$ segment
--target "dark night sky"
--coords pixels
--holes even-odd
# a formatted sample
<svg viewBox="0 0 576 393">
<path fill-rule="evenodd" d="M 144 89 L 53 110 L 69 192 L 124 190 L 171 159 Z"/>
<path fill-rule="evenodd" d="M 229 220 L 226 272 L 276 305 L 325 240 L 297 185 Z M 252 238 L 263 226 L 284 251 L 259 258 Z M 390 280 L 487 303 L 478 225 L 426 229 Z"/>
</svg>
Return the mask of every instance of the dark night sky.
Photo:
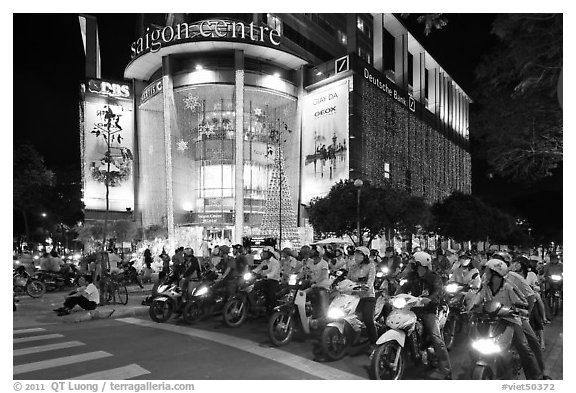
<svg viewBox="0 0 576 393">
<path fill-rule="evenodd" d="M 14 14 L 14 26 L 40 26 L 48 24 L 40 36 L 37 29 L 18 29 L 18 34 L 14 34 L 14 125 L 13 132 L 14 146 L 26 142 L 33 144 L 45 159 L 47 166 L 61 176 L 64 169 L 69 177 L 80 179 L 80 157 L 78 116 L 79 82 L 85 78 L 83 49 L 77 15 L 77 14 Z M 423 35 L 423 25 L 417 23 L 415 14 L 403 21 L 429 52 L 467 93 L 474 99 L 474 69 L 497 41 L 489 32 L 495 14 L 446 14 L 449 24 L 441 30 L 435 30 L 428 38 Z M 130 45 L 136 38 L 136 18 L 134 14 L 97 14 L 98 19 L 102 62 L 102 79 L 122 80 L 124 68 L 130 60 Z M 481 163 L 473 162 L 473 192 L 490 198 L 499 193 L 526 194 L 526 188 L 497 179 L 487 180 L 486 169 Z M 547 207 L 554 205 L 556 210 L 552 215 L 562 218 L 562 173 L 553 179 L 548 179 L 527 193 L 535 193 L 534 198 Z M 536 194 L 539 190 L 552 188 L 556 193 L 551 204 L 547 202 L 548 196 Z"/>
</svg>

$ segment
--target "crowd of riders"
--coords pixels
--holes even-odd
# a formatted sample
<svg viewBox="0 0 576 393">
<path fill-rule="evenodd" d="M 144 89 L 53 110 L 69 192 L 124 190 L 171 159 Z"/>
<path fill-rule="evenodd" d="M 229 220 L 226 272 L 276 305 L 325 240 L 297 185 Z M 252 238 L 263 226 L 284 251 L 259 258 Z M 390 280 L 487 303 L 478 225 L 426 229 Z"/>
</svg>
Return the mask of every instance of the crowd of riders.
<svg viewBox="0 0 576 393">
<path fill-rule="evenodd" d="M 562 276 L 562 264 L 557 254 L 551 252 L 543 258 L 518 252 L 496 251 L 481 252 L 440 249 L 433 251 L 417 248 L 410 253 L 401 253 L 388 246 L 382 256 L 378 250 L 360 246 L 330 244 L 326 245 L 305 245 L 297 250 L 289 248 L 278 250 L 271 246 L 264 247 L 260 254 L 260 263 L 255 264 L 253 254 L 241 244 L 216 246 L 207 253 L 201 251 L 202 256 L 196 257 L 191 247 L 179 247 L 171 257 L 164 250 L 156 257 L 162 262 L 157 284 L 171 280 L 177 280 L 183 291 L 187 291 L 189 282 L 210 271 L 225 288 L 228 296 L 232 296 L 237 289 L 238 281 L 245 273 L 251 272 L 261 276 L 259 283 L 265 295 L 267 312 L 271 314 L 290 275 L 297 274 L 309 283 L 306 292 L 316 304 L 315 314 L 323 314 L 328 310 L 331 279 L 339 270 L 346 271 L 348 279 L 368 286 L 358 306 L 370 343 L 375 344 L 378 337 L 374 323 L 375 296 L 374 285 L 376 272 L 384 268 L 394 285 L 389 289 L 390 295 L 402 293 L 428 297 L 430 301 L 419 316 L 437 356 L 439 378 L 452 379 L 452 371 L 447 349 L 436 319 L 436 311 L 444 297 L 444 285 L 450 281 L 465 285 L 469 288 L 465 302 L 468 310 L 481 307 L 484 302 L 495 299 L 517 311 L 522 317 L 509 318 L 514 329 L 513 344 L 518 354 L 527 379 L 547 379 L 542 353 L 545 347 L 543 330 L 552 317 L 547 297 L 554 277 Z M 145 255 L 145 266 L 151 270 L 152 255 L 147 249 Z"/>
</svg>

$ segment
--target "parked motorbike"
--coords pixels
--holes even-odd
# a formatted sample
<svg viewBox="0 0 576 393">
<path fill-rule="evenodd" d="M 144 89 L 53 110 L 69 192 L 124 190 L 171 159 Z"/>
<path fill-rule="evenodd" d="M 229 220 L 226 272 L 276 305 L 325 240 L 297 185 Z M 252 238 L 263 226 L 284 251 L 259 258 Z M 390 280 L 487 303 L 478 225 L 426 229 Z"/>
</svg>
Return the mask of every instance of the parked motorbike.
<svg viewBox="0 0 576 393">
<path fill-rule="evenodd" d="M 122 270 L 119 274 L 120 278 L 125 285 L 130 285 L 128 284 L 136 283 L 140 288 L 144 288 L 143 287 L 142 279 L 138 272 L 134 266 L 134 261 L 130 261 L 122 266 Z"/>
<path fill-rule="evenodd" d="M 552 312 L 554 316 L 558 315 L 560 309 L 562 304 L 563 275 L 550 275 L 548 295 L 548 303 Z"/>
<path fill-rule="evenodd" d="M 452 347 L 455 340 L 455 335 L 461 331 L 462 327 L 466 325 L 465 315 L 466 317 L 464 299 L 469 287 L 465 285 L 454 282 L 450 282 L 444 286 L 445 300 L 450 310 L 443 331 L 443 335 L 446 347 L 449 351 Z"/>
<path fill-rule="evenodd" d="M 217 277 L 217 273 L 213 271 L 206 271 L 199 280 L 191 284 L 195 287 L 191 290 L 189 299 L 184 307 L 182 315 L 183 320 L 189 324 L 195 323 L 205 317 L 221 313 L 224 308 L 227 294 L 225 285 L 220 281 L 216 281 Z"/>
<path fill-rule="evenodd" d="M 67 269 L 63 269 L 63 271 L 57 272 L 42 270 L 39 271 L 34 274 L 34 278 L 44 283 L 47 291 L 53 291 L 63 289 L 68 289 L 77 286 L 78 281 L 80 274 L 76 266 L 71 264 L 67 264 Z M 65 271 L 69 269 L 69 271 Z"/>
<path fill-rule="evenodd" d="M 472 313 L 470 319 L 471 331 L 470 335 L 471 339 L 471 353 L 473 361 L 472 374 L 472 379 L 476 380 L 493 379 L 517 379 L 521 369 L 521 365 L 518 354 L 511 347 L 513 335 L 513 329 L 508 322 L 502 319 L 507 316 L 518 316 L 510 308 L 504 307 L 497 301 L 486 302 L 481 313 Z"/>
<path fill-rule="evenodd" d="M 14 296 L 20 294 L 26 294 L 33 298 L 38 298 L 42 296 L 46 291 L 46 287 L 43 282 L 32 277 L 26 270 L 24 266 L 19 266 L 13 273 L 13 290 Z"/>
<path fill-rule="evenodd" d="M 434 352 L 425 338 L 423 325 L 411 308 L 424 306 L 429 303 L 430 299 L 417 297 L 407 294 L 399 294 L 391 299 L 392 309 L 386 319 L 386 324 L 389 328 L 378 338 L 375 349 L 371 355 L 370 374 L 373 379 L 382 380 L 401 380 L 409 363 L 432 365 L 430 356 Z M 440 331 L 444 327 L 449 311 L 448 306 L 440 306 L 437 315 Z"/>
<path fill-rule="evenodd" d="M 179 280 L 175 279 L 168 280 L 163 284 L 158 286 L 157 293 L 153 299 L 151 299 L 149 310 L 149 315 L 153 321 L 161 323 L 166 322 L 174 313 L 181 314 L 185 306 L 186 301 L 186 297 L 179 285 Z"/>
<path fill-rule="evenodd" d="M 321 337 L 321 349 L 323 354 L 330 360 L 339 360 L 346 354 L 360 350 L 369 344 L 365 336 L 365 326 L 356 310 L 361 298 L 360 294 L 368 289 L 366 285 L 359 285 L 347 279 L 345 279 L 338 284 L 336 288 L 338 293 L 331 302 L 327 314 L 327 318 L 328 322 L 324 328 Z M 376 303 L 374 315 L 377 330 L 381 331 L 381 325 L 379 321 L 379 317 L 386 301 L 386 297 L 382 296 L 382 292 L 378 291 L 376 295 Z"/>
<path fill-rule="evenodd" d="M 266 302 L 264 292 L 261 286 L 257 290 L 254 285 L 264 277 L 261 275 L 249 272 L 244 274 L 244 276 L 239 280 L 237 293 L 227 301 L 224 306 L 223 315 L 225 324 L 231 327 L 238 327 L 244 322 L 249 315 L 256 317 L 262 316 L 266 314 Z"/>
</svg>

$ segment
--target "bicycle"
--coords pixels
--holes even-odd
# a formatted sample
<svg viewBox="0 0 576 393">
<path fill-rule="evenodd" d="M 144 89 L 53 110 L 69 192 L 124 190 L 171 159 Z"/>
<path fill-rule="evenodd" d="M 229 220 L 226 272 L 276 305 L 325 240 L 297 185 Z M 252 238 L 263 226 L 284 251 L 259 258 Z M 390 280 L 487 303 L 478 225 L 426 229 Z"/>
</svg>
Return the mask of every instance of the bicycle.
<svg viewBox="0 0 576 393">
<path fill-rule="evenodd" d="M 107 304 L 119 304 L 126 305 L 128 301 L 128 293 L 126 285 L 116 277 L 114 275 L 110 275 L 105 278 L 106 282 L 104 287 L 103 296 L 104 302 Z"/>
</svg>

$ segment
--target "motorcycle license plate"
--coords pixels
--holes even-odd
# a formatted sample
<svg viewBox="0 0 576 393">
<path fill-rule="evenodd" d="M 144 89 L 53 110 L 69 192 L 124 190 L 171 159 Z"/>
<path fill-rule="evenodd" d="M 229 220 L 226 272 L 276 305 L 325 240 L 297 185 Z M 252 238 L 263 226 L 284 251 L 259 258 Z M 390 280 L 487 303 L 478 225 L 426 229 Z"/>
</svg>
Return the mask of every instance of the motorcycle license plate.
<svg viewBox="0 0 576 393">
<path fill-rule="evenodd" d="M 554 297 L 560 297 L 560 293 L 556 292 L 555 294 L 554 292 Z"/>
</svg>

